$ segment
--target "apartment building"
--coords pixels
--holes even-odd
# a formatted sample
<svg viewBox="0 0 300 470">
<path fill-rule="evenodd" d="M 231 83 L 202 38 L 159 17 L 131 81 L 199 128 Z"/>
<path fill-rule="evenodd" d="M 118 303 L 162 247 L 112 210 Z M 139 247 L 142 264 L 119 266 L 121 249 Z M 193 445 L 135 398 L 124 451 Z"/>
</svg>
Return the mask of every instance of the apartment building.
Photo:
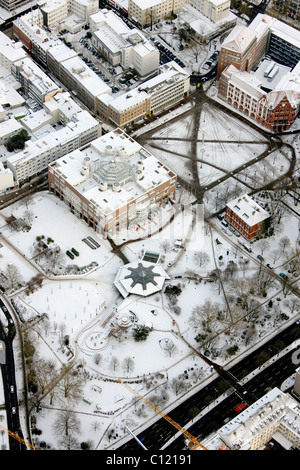
<svg viewBox="0 0 300 470">
<path fill-rule="evenodd" d="M 21 7 L 22 7 L 27 4 L 30 3 L 31 0 L 0 0 L 0 8 L 4 8 L 6 10 L 10 12 L 12 12 Z"/>
<path fill-rule="evenodd" d="M 205 16 L 210 20 L 215 23 L 219 22 L 225 19 L 228 15 L 230 11 L 230 0 L 189 0 L 189 4 L 198 11 Z"/>
<path fill-rule="evenodd" d="M 218 96 L 232 106 L 273 132 L 278 132 L 289 129 L 296 119 L 299 111 L 300 99 L 299 73 L 300 45 L 300 32 L 267 15 L 259 14 L 247 28 L 238 26 L 230 33 L 222 47 L 218 63 Z M 261 82 L 251 70 L 266 53 L 276 61 L 286 67 L 286 73 L 272 89 L 267 83 L 264 87 Z M 279 70 L 274 61 L 270 62 L 265 72 L 270 83 Z M 244 57 L 233 53 L 242 45 L 245 52 Z"/>
<path fill-rule="evenodd" d="M 78 28 L 79 31 L 89 20 L 89 16 L 98 9 L 99 5 L 98 0 L 53 0 L 52 2 L 48 1 L 40 7 L 44 22 L 44 25 L 51 29 L 57 29 L 59 30 L 64 28 L 65 22 L 69 16 L 73 16 L 77 18 Z M 76 27 L 72 32 L 77 32 Z"/>
<path fill-rule="evenodd" d="M 282 392 L 279 388 L 274 388 L 259 399 L 223 426 L 212 436 L 204 443 L 208 450 L 236 450 L 234 451 L 265 450 L 270 441 L 276 442 L 279 447 L 283 450 L 300 450 L 300 411 L 299 402 L 294 399 L 290 394 Z"/>
<path fill-rule="evenodd" d="M 20 83 L 24 93 L 28 98 L 32 98 L 38 105 L 42 106 L 43 103 L 48 100 L 56 94 L 63 90 L 51 80 L 48 75 L 41 70 L 32 60 L 32 59 L 28 57 L 26 58 L 14 63 L 11 68 L 12 74 Z"/>
<path fill-rule="evenodd" d="M 217 79 L 219 79 L 223 71 L 227 66 L 232 64 L 238 69 L 242 71 L 251 71 L 256 61 L 257 36 L 256 32 L 247 27 L 243 26 L 237 25 L 222 44 L 220 53 L 218 57 Z"/>
<path fill-rule="evenodd" d="M 167 17 L 172 14 L 177 13 L 181 10 L 184 4 L 190 0 L 128 0 L 128 15 L 138 24 L 142 26 L 150 25 L 163 19 Z"/>
<path fill-rule="evenodd" d="M 265 221 L 271 216 L 266 211 L 255 202 L 252 198 L 247 195 L 243 195 L 226 204 L 225 220 L 243 236 L 247 240 L 251 240 L 260 235 L 265 229 Z"/>
<path fill-rule="evenodd" d="M 133 221 L 147 218 L 152 207 L 165 201 L 175 194 L 177 176 L 148 151 L 130 137 L 123 131 L 118 128 L 93 141 L 87 147 L 75 151 L 48 165 L 49 190 L 66 203 L 77 216 L 83 218 L 96 232 L 100 233 L 106 238 L 115 233 L 120 228 L 127 228 Z"/>
<path fill-rule="evenodd" d="M 12 118 L 4 120 L 0 123 L 0 145 L 2 145 L 6 143 L 9 139 L 11 137 L 18 133 L 22 128 L 21 124 L 16 119 Z"/>
<path fill-rule="evenodd" d="M 288 130 L 297 118 L 299 110 L 300 100 L 300 87 L 297 81 L 292 80 L 296 73 L 289 74 L 279 81 L 276 88 L 270 92 L 266 92 L 261 88 L 262 84 L 260 80 L 256 78 L 255 74 L 251 74 L 247 72 L 241 72 L 232 65 L 230 65 L 224 71 L 221 76 L 219 81 L 218 96 L 232 106 L 273 132 Z"/>
<path fill-rule="evenodd" d="M 98 111 L 99 115 L 104 119 L 121 128 L 136 122 L 148 114 L 153 114 L 158 113 L 174 104 L 179 102 L 189 95 L 190 80 L 187 72 L 179 66 L 176 62 L 173 61 L 160 66 L 158 75 L 118 97 L 103 95 L 99 96 L 98 101 L 99 102 Z"/>
<path fill-rule="evenodd" d="M 74 150 L 87 144 L 101 135 L 101 127 L 98 122 L 88 112 L 81 109 L 71 100 L 68 94 L 63 93 L 53 97 L 53 98 L 45 103 L 44 109 L 48 114 L 48 123 L 55 123 L 58 118 L 64 126 L 51 132 L 46 133 L 42 137 L 27 141 L 23 150 L 7 158 L 7 167 L 12 171 L 16 184 L 20 184 L 23 181 L 36 175 L 40 172 L 46 170 L 48 164 Z M 33 126 L 28 117 L 28 124 L 34 132 Z M 39 118 L 46 122 L 46 118 L 44 115 Z M 36 123 L 35 128 L 40 128 Z"/>
<path fill-rule="evenodd" d="M 205 16 L 211 21 L 215 23 L 222 21 L 227 17 L 230 11 L 230 0 L 128 0 L 128 15 L 141 26 L 148 26 L 168 17 L 173 14 L 177 14 L 181 11 L 185 4 L 188 4 Z"/>
<path fill-rule="evenodd" d="M 50 29 L 54 28 L 56 26 L 61 22 L 62 22 L 67 18 L 69 9 L 69 2 L 65 0 L 53 0 L 50 2 L 46 2 L 45 4 L 41 5 L 40 10 L 43 16 L 43 21 L 44 25 Z"/>
<path fill-rule="evenodd" d="M 7 35 L 0 31 L 0 67 L 4 67 L 6 69 L 10 71 L 13 64 L 18 61 L 27 58 L 27 53 L 23 49 L 21 43 L 17 43 L 11 40 Z"/>
<path fill-rule="evenodd" d="M 98 107 L 98 103 L 97 98 L 101 95 L 106 93 L 111 94 L 112 92 L 111 88 L 92 70 L 85 63 L 77 54 L 74 50 L 70 50 L 68 47 L 61 43 L 59 46 L 51 48 L 48 53 L 48 66 L 59 80 L 78 97 L 81 102 L 85 104 L 92 112 L 97 113 Z"/>
<path fill-rule="evenodd" d="M 36 19 L 36 23 L 31 21 L 31 15 L 28 14 L 16 19 L 13 23 L 13 34 L 33 57 L 47 67 L 47 58 L 48 50 L 62 42 L 60 40 L 43 29 L 43 24 L 42 15 L 39 10 L 36 11 L 40 12 L 35 17 Z"/>
<path fill-rule="evenodd" d="M 121 65 L 123 69 L 134 68 L 141 77 L 145 76 L 157 71 L 159 64 L 159 52 L 147 38 L 137 29 L 131 29 L 111 10 L 104 9 L 91 16 L 90 20 L 93 37 L 92 41 L 95 47 L 102 55 L 107 60 L 114 66 Z"/>
</svg>

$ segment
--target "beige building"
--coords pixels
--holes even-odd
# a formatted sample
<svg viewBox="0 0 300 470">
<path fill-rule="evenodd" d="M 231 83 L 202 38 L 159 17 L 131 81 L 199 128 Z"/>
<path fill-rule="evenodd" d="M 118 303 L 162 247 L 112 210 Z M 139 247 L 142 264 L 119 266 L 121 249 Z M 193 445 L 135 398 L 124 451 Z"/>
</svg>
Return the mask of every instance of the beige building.
<svg viewBox="0 0 300 470">
<path fill-rule="evenodd" d="M 165 18 L 173 13 L 177 13 L 181 10 L 183 6 L 188 0 L 128 0 L 128 13 L 140 26 L 150 25 L 164 18 Z"/>
<path fill-rule="evenodd" d="M 158 113 L 174 104 L 179 102 L 189 95 L 190 82 L 189 75 L 177 63 L 173 61 L 160 66 L 158 75 L 140 85 L 129 92 L 116 97 L 113 95 L 102 95 L 98 97 L 98 113 L 104 119 L 119 127 L 124 127 L 134 123 L 148 114 Z"/>
<path fill-rule="evenodd" d="M 106 237 L 115 234 L 118 228 L 128 228 L 133 221 L 146 220 L 152 208 L 175 195 L 177 176 L 154 156 L 120 129 L 118 128 L 93 141 L 89 145 L 75 151 L 48 165 L 49 190 L 65 202 L 78 217 L 82 218 L 97 232 Z"/>
<path fill-rule="evenodd" d="M 139 75 L 143 77 L 157 72 L 160 57 L 159 52 L 147 38 L 137 28 L 131 29 L 111 10 L 103 9 L 91 16 L 91 22 L 93 34 L 92 42 L 95 47 L 102 56 L 114 66 L 121 65 L 123 69 L 134 68 Z"/>
<path fill-rule="evenodd" d="M 230 9 L 230 0 L 189 0 L 190 5 L 213 22 L 215 23 L 219 22 L 223 20 L 228 16 Z"/>
</svg>

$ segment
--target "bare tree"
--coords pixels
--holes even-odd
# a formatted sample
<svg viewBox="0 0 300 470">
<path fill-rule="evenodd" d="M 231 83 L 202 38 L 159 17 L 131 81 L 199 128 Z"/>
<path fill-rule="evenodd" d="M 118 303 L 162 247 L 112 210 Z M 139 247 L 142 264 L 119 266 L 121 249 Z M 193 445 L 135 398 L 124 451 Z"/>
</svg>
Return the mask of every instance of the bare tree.
<svg viewBox="0 0 300 470">
<path fill-rule="evenodd" d="M 167 240 L 163 240 L 160 244 L 160 246 L 163 252 L 166 253 L 170 250 L 171 246 L 169 241 Z"/>
<path fill-rule="evenodd" d="M 10 290 L 14 290 L 22 285 L 23 281 L 23 279 L 17 267 L 14 264 L 8 263 L 3 273 L 5 278 L 4 284 L 6 288 Z"/>
<path fill-rule="evenodd" d="M 186 385 L 184 379 L 174 378 L 170 381 L 170 385 L 173 391 L 175 392 L 176 396 L 180 393 L 185 391 L 186 389 Z"/>
<path fill-rule="evenodd" d="M 192 314 L 189 320 L 195 329 L 196 330 L 200 328 L 205 331 L 209 332 L 213 331 L 215 326 L 218 313 L 221 309 L 221 305 L 217 302 L 212 302 L 209 298 L 201 305 L 195 306 L 193 309 Z"/>
<path fill-rule="evenodd" d="M 80 432 L 80 422 L 75 413 L 71 410 L 62 410 L 58 415 L 54 422 L 53 427 L 54 431 L 62 438 L 66 436 L 73 436 Z"/>
<path fill-rule="evenodd" d="M 279 247 L 281 248 L 282 254 L 285 254 L 287 248 L 289 248 L 291 244 L 290 240 L 286 235 L 279 240 Z"/>
<path fill-rule="evenodd" d="M 134 362 L 132 358 L 130 357 L 125 357 L 123 361 L 123 366 L 124 370 L 128 373 L 132 371 L 134 368 Z"/>
<path fill-rule="evenodd" d="M 70 401 L 76 401 L 81 398 L 83 393 L 84 379 L 80 373 L 76 371 L 71 371 L 64 375 L 60 382 L 58 383 L 57 387 L 63 398 L 67 399 Z"/>
<path fill-rule="evenodd" d="M 111 367 L 113 370 L 114 371 L 116 370 L 119 365 L 119 361 L 117 357 L 115 356 L 114 355 L 111 359 L 110 363 Z"/>
<path fill-rule="evenodd" d="M 269 242 L 264 238 L 260 238 L 262 239 L 258 240 L 257 245 L 259 246 L 260 250 L 260 254 L 263 255 L 265 250 L 269 248 Z"/>
<path fill-rule="evenodd" d="M 194 259 L 197 264 L 201 267 L 206 265 L 209 261 L 210 259 L 209 255 L 206 252 L 200 251 L 194 253 Z"/>
<path fill-rule="evenodd" d="M 94 353 L 94 361 L 96 365 L 99 365 L 101 361 L 102 357 L 100 353 L 96 353 L 95 355 Z"/>
<path fill-rule="evenodd" d="M 170 341 L 166 341 L 164 345 L 164 349 L 168 354 L 170 358 L 175 352 L 176 352 L 177 348 L 175 344 L 172 340 L 168 340 Z"/>
<path fill-rule="evenodd" d="M 28 226 L 31 226 L 34 219 L 34 215 L 33 211 L 32 211 L 28 209 L 23 213 L 23 219 Z"/>
</svg>

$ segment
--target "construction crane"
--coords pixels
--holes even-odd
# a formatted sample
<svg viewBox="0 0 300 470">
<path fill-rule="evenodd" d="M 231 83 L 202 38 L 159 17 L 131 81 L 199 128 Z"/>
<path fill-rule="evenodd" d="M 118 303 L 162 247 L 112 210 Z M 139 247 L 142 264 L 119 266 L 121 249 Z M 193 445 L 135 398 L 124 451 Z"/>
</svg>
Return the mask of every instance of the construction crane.
<svg viewBox="0 0 300 470">
<path fill-rule="evenodd" d="M 31 444 L 32 443 L 27 442 L 23 439 L 11 431 L 4 427 L 5 426 L 0 425 L 0 429 L 2 429 L 6 432 L 13 438 L 17 440 L 26 446 L 27 446 L 32 450 L 40 450 Z"/>
<path fill-rule="evenodd" d="M 137 391 L 130 387 L 128 383 L 126 383 L 120 379 L 118 379 L 118 382 L 125 386 L 127 388 L 133 393 L 140 399 L 149 406 L 157 413 L 161 416 L 166 420 L 178 430 L 184 434 L 184 435 L 187 439 L 190 445 L 191 450 L 196 450 L 200 448 L 203 450 L 207 450 L 207 448 L 203 445 L 192 435 L 186 430 L 171 418 L 165 413 L 158 408 Z"/>
</svg>

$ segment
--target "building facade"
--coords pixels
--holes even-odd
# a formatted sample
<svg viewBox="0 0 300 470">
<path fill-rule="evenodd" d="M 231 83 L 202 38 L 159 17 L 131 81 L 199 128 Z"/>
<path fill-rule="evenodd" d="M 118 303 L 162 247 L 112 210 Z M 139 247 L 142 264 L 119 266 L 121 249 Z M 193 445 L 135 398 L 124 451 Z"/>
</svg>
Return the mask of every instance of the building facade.
<svg viewBox="0 0 300 470">
<path fill-rule="evenodd" d="M 119 228 L 127 228 L 135 221 L 147 218 L 152 208 L 175 195 L 177 176 L 145 149 L 120 129 L 116 129 L 92 142 L 84 148 L 76 150 L 62 159 L 57 160 L 48 166 L 48 172 L 49 190 L 66 203 L 77 216 L 84 219 L 95 231 L 102 234 L 105 238 L 116 233 Z"/>
<path fill-rule="evenodd" d="M 143 26 L 150 25 L 163 19 L 172 14 L 177 14 L 188 0 L 151 0 L 147 1 L 143 0 L 128 0 L 128 14 L 138 25 Z"/>
<path fill-rule="evenodd" d="M 230 9 L 230 0 L 189 0 L 189 4 L 198 11 L 205 16 L 210 20 L 215 23 L 219 22 L 223 20 L 228 16 Z"/>
<path fill-rule="evenodd" d="M 190 83 L 189 74 L 176 63 L 173 61 L 159 67 L 159 71 L 158 75 L 118 97 L 103 95 L 98 97 L 98 114 L 104 119 L 119 127 L 123 128 L 136 122 L 149 114 L 159 113 L 160 111 L 180 102 L 189 95 Z"/>
<path fill-rule="evenodd" d="M 136 28 L 131 29 L 111 10 L 104 9 L 91 16 L 91 22 L 93 33 L 92 41 L 95 47 L 108 62 L 114 66 L 121 65 L 123 69 L 134 68 L 139 75 L 143 77 L 152 73 L 156 73 L 159 65 L 159 52 L 147 38 Z"/>
<path fill-rule="evenodd" d="M 230 65 L 222 73 L 219 81 L 218 96 L 230 105 L 266 128 L 273 132 L 280 132 L 289 129 L 295 121 L 298 115 L 300 103 L 300 98 L 299 89 L 290 89 L 288 84 L 286 91 L 283 83 L 279 81 L 278 89 L 268 92 L 264 91 L 261 87 L 261 83 L 254 75 L 247 72 L 241 72 L 232 65 Z"/>
</svg>

